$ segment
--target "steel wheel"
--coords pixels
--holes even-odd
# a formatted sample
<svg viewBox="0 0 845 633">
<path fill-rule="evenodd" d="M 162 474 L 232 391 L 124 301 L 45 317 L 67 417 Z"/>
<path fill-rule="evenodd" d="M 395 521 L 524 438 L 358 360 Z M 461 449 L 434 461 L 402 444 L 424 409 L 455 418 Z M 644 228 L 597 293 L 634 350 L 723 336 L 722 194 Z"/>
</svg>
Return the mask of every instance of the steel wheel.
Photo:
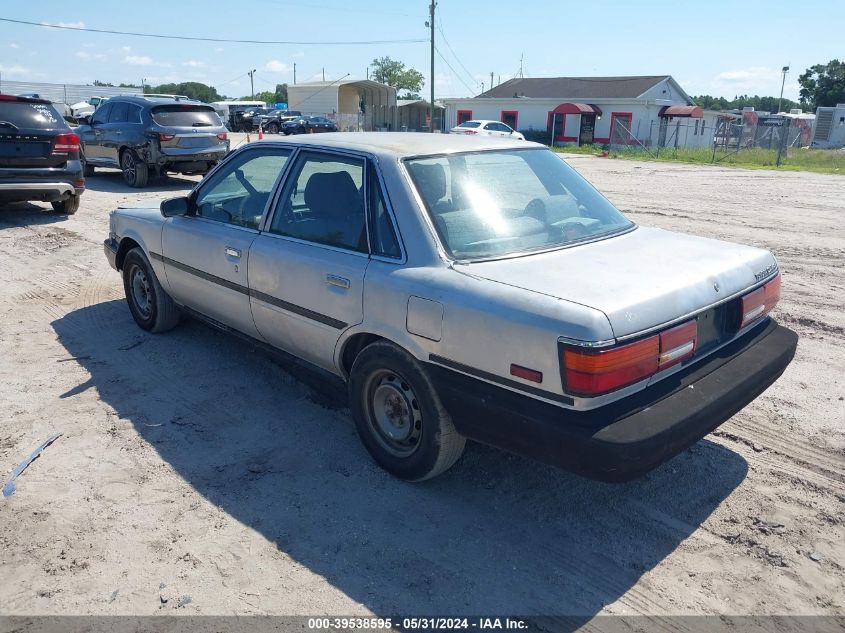
<svg viewBox="0 0 845 633">
<path fill-rule="evenodd" d="M 366 402 L 367 416 L 375 438 L 387 452 L 397 457 L 408 457 L 418 449 L 422 430 L 422 415 L 417 397 L 408 382 L 392 371 L 383 370 L 371 374 L 367 382 L 366 391 Z"/>
<path fill-rule="evenodd" d="M 144 319 L 150 318 L 153 309 L 154 299 L 154 295 L 145 271 L 139 265 L 133 265 L 131 270 L 128 271 L 130 283 L 132 300 L 137 310 Z"/>
</svg>

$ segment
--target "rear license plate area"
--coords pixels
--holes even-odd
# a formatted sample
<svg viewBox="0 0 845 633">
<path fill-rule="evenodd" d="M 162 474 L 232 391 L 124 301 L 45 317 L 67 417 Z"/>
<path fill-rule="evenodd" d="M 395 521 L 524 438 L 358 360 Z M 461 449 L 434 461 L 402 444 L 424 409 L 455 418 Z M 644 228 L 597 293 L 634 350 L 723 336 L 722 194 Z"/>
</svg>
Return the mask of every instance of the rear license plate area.
<svg viewBox="0 0 845 633">
<path fill-rule="evenodd" d="M 726 326 L 728 309 L 726 305 L 722 305 L 702 312 L 697 317 L 698 334 L 697 335 L 697 352 L 705 352 L 718 345 L 729 337 Z"/>
</svg>

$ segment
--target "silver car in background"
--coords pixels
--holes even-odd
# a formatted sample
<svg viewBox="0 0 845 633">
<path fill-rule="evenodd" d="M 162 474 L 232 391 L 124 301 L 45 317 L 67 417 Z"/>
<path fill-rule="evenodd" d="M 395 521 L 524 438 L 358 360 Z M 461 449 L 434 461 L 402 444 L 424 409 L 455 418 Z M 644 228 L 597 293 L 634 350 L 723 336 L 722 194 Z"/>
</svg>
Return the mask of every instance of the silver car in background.
<svg viewBox="0 0 845 633">
<path fill-rule="evenodd" d="M 140 328 L 156 333 L 171 329 L 185 312 L 273 349 L 280 349 L 345 380 L 359 436 L 377 463 L 400 478 L 420 481 L 445 471 L 461 456 L 467 437 L 599 479 L 617 481 L 639 476 L 691 445 L 749 403 L 778 378 L 794 356 L 797 336 L 767 317 L 779 297 L 780 277 L 776 259 L 766 250 L 635 225 L 554 153 L 538 144 L 470 136 L 366 133 L 311 136 L 247 145 L 229 156 L 186 197 L 113 210 L 105 252 L 112 266 L 122 272 L 129 309 Z"/>
</svg>

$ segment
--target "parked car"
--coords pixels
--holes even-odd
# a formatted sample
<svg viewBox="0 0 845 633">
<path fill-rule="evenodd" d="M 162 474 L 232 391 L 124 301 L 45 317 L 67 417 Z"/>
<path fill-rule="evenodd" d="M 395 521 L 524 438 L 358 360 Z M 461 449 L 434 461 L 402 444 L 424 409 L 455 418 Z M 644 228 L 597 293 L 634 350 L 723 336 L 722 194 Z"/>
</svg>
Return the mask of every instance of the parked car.
<svg viewBox="0 0 845 633">
<path fill-rule="evenodd" d="M 281 130 L 285 135 L 310 133 L 333 132 L 339 131 L 336 124 L 332 121 L 324 117 L 316 116 L 305 116 L 288 121 L 282 124 Z"/>
<path fill-rule="evenodd" d="M 160 333 L 176 326 L 183 311 L 263 345 L 280 349 L 347 381 L 350 407 L 362 441 L 377 463 L 400 478 L 422 481 L 447 469 L 460 457 L 467 437 L 599 479 L 624 480 L 639 476 L 691 445 L 749 403 L 778 378 L 794 356 L 797 336 L 768 317 L 780 294 L 780 275 L 775 257 L 762 249 L 635 225 L 553 152 L 536 143 L 442 135 L 361 133 L 312 136 L 248 145 L 234 152 L 185 197 L 113 210 L 105 252 L 111 265 L 122 273 L 129 310 L 140 328 Z"/>
<path fill-rule="evenodd" d="M 450 133 L 457 134 L 488 136 L 507 137 L 519 140 L 525 140 L 524 136 L 507 125 L 501 122 L 489 120 L 470 120 L 450 129 Z"/>
<path fill-rule="evenodd" d="M 95 167 L 112 167 L 122 169 L 125 181 L 132 187 L 146 187 L 150 173 L 156 176 L 162 175 L 169 171 L 190 174 L 204 174 L 220 161 L 229 151 L 228 133 L 211 105 L 182 98 L 125 96 L 112 98 L 100 107 L 76 129 L 82 142 L 82 157 L 86 176 L 93 175 Z"/>
<path fill-rule="evenodd" d="M 77 212 L 86 185 L 80 160 L 79 136 L 72 132 L 62 117 L 48 100 L 37 98 L 0 94 L 0 203 L 15 201 L 49 201 L 56 212 L 70 215 Z"/>
<path fill-rule="evenodd" d="M 284 123 L 303 117 L 301 112 L 285 110 L 273 110 L 268 113 L 254 116 L 252 120 L 253 125 L 253 129 L 261 129 L 265 132 L 275 134 L 280 132 Z"/>
</svg>

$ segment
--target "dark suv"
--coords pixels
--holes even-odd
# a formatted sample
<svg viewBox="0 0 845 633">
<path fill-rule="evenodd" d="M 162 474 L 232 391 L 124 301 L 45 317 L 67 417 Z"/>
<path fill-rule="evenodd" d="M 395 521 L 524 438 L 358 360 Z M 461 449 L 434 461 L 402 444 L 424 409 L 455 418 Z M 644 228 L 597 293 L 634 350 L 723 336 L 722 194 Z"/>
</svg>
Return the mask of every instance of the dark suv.
<svg viewBox="0 0 845 633">
<path fill-rule="evenodd" d="M 78 210 L 80 199 L 85 187 L 78 136 L 70 130 L 64 120 L 49 101 L 43 99 L 0 94 L 0 202 L 33 200 L 49 202 L 58 213 L 73 214 Z"/>
<path fill-rule="evenodd" d="M 86 176 L 93 175 L 95 167 L 116 167 L 122 169 L 126 183 L 134 187 L 145 187 L 150 175 L 161 176 L 170 171 L 188 174 L 205 174 L 230 151 L 227 131 L 219 117 L 210 105 L 184 98 L 117 96 L 109 99 L 76 129 L 82 143 L 82 157 Z"/>
</svg>

